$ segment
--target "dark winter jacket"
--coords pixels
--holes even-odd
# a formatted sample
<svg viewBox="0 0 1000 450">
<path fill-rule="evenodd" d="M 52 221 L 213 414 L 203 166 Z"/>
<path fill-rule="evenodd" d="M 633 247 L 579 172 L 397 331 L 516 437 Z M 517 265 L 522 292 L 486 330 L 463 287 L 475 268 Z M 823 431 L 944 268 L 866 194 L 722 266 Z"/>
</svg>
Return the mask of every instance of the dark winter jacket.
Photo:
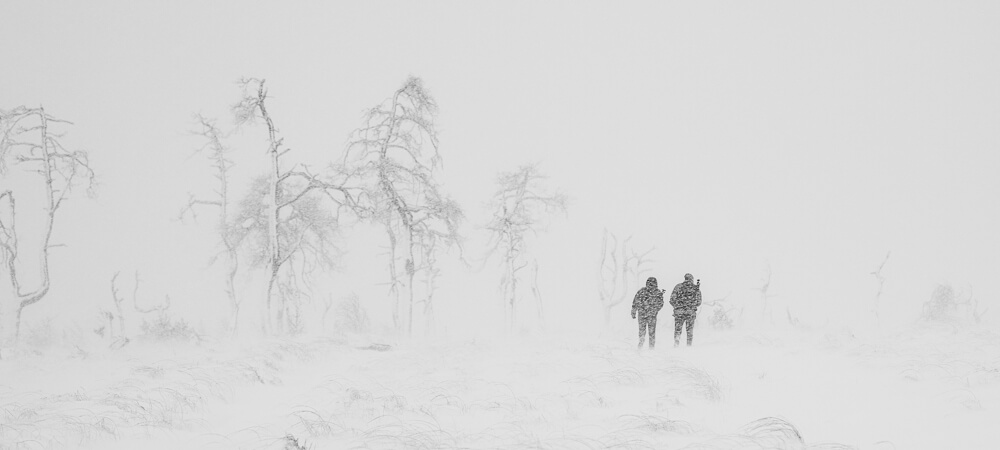
<svg viewBox="0 0 1000 450">
<path fill-rule="evenodd" d="M 700 289 L 700 285 L 696 284 L 690 279 L 685 279 L 685 281 L 676 285 L 673 290 L 669 302 L 674 309 L 673 316 L 694 316 L 702 301 Z"/>
<path fill-rule="evenodd" d="M 639 289 L 635 295 L 632 307 L 632 315 L 638 314 L 639 316 L 644 317 L 655 316 L 662 308 L 664 304 L 663 291 L 658 289 L 657 282 L 655 277 L 649 277 L 644 288 Z"/>
</svg>

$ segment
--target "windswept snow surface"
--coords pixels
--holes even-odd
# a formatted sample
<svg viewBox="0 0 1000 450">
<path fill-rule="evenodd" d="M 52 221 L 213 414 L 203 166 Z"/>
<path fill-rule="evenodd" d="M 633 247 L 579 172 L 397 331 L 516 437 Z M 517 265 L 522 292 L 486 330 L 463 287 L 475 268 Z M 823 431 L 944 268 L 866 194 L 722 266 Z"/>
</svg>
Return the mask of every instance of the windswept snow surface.
<svg viewBox="0 0 1000 450">
<path fill-rule="evenodd" d="M 370 348 L 371 338 L 306 339 L 169 345 L 133 342 L 121 350 L 24 350 L 0 362 L 0 449 L 66 448 L 119 449 L 152 448 L 282 449 L 365 448 L 529 448 L 552 449 L 644 448 L 667 449 L 945 449 L 1000 449 L 1000 336 L 993 332 L 940 326 L 915 328 L 895 335 L 861 339 L 846 331 L 730 332 L 703 331 L 694 347 L 673 349 L 669 330 L 661 330 L 659 349 L 636 351 L 634 338 L 593 336 L 576 339 L 564 336 L 543 339 L 534 337 L 486 341 L 400 343 L 385 352 Z"/>
</svg>

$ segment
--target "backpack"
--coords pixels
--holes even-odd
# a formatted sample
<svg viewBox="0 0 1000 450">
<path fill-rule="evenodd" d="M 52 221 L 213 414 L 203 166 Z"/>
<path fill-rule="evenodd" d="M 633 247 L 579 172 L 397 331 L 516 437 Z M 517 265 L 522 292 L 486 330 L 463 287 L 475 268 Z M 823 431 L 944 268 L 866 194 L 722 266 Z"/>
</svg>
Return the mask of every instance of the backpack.
<svg viewBox="0 0 1000 450">
<path fill-rule="evenodd" d="M 679 296 L 679 303 L 683 306 L 687 307 L 694 306 L 693 303 L 697 300 L 697 295 L 700 291 L 700 279 L 698 282 L 690 286 L 682 284 L 682 289 Z"/>
</svg>

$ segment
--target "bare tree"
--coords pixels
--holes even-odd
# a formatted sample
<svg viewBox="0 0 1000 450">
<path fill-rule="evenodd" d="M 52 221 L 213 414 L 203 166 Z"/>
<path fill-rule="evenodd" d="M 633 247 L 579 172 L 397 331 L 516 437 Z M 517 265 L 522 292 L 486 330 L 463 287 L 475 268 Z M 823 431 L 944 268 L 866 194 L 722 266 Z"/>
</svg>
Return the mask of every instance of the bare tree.
<svg viewBox="0 0 1000 450">
<path fill-rule="evenodd" d="M 408 296 L 406 327 L 407 333 L 412 333 L 416 274 L 422 271 L 433 280 L 437 275 L 435 253 L 459 245 L 458 225 L 464 216 L 458 204 L 443 194 L 435 177 L 442 164 L 434 121 L 438 106 L 419 78 L 411 77 L 391 97 L 364 114 L 365 125 L 353 133 L 344 158 L 345 166 L 355 167 L 369 186 L 364 216 L 384 227 L 389 243 L 389 290 L 394 299 L 393 322 L 397 330 L 402 328 L 400 297 L 400 288 L 404 286 L 399 266 L 402 262 Z M 425 314 L 433 314 L 433 289 L 423 298 Z M 400 262 L 399 250 L 404 252 Z"/>
<path fill-rule="evenodd" d="M 257 235 L 264 244 L 254 246 L 258 260 L 262 260 L 268 274 L 268 280 L 265 297 L 265 319 L 263 324 L 265 333 L 275 333 L 282 325 L 280 317 L 285 305 L 275 311 L 272 301 L 282 267 L 296 256 L 305 258 L 301 263 L 302 270 L 308 271 L 318 263 L 328 263 L 329 236 L 328 231 L 336 227 L 338 220 L 318 203 L 317 195 L 324 195 L 335 203 L 338 216 L 342 206 L 356 209 L 357 201 L 352 190 L 348 185 L 353 175 L 342 170 L 335 170 L 324 180 L 304 166 L 283 167 L 281 159 L 292 150 L 285 147 L 267 107 L 268 92 L 263 79 L 245 78 L 239 82 L 243 89 L 241 100 L 232 107 L 236 123 L 240 126 L 262 120 L 267 127 L 268 145 L 267 154 L 269 165 L 267 175 L 254 181 L 250 194 L 241 205 L 240 217 L 229 230 L 238 236 L 237 243 L 246 236 Z"/>
<path fill-rule="evenodd" d="M 181 212 L 181 218 L 190 213 L 197 221 L 197 206 L 207 207 L 215 210 L 215 224 L 217 236 L 222 246 L 220 253 L 212 258 L 213 262 L 222 257 L 225 274 L 225 290 L 231 306 L 230 333 L 236 335 L 238 328 L 238 321 L 242 300 L 236 296 L 235 279 L 239 266 L 239 260 L 237 248 L 233 233 L 229 232 L 228 220 L 230 212 L 230 171 L 234 164 L 228 155 L 232 151 L 222 143 L 223 134 L 216 125 L 215 121 L 200 115 L 196 116 L 198 129 L 194 132 L 207 141 L 197 152 L 208 152 L 216 180 L 218 184 L 212 195 L 206 199 L 191 195 L 187 204 Z"/>
<path fill-rule="evenodd" d="M 112 297 L 117 313 L 117 317 L 119 321 L 120 337 L 121 346 L 129 342 L 126 331 L 125 324 L 125 319 L 122 304 L 125 298 L 120 296 L 116 283 L 117 279 L 121 272 L 116 272 L 111 279 L 111 287 Z M 109 336 L 114 343 L 115 341 L 113 329 L 110 320 L 114 314 L 107 312 L 107 315 L 109 319 L 109 324 L 108 328 Z"/>
<path fill-rule="evenodd" d="M 528 265 L 525 237 L 529 233 L 536 234 L 541 230 L 543 221 L 546 215 L 559 211 L 566 212 L 566 197 L 560 193 L 549 194 L 544 185 L 545 177 L 537 169 L 536 165 L 525 165 L 515 171 L 501 173 L 497 178 L 498 189 L 489 203 L 494 216 L 486 227 L 491 232 L 489 256 L 498 251 L 502 253 L 503 273 L 500 284 L 504 302 L 505 318 L 509 330 L 513 330 L 518 299 L 519 272 Z"/>
<path fill-rule="evenodd" d="M 612 314 L 612 308 L 632 298 L 635 289 L 642 286 L 642 275 L 647 272 L 646 266 L 652 262 L 648 257 L 656 248 L 652 247 L 640 252 L 630 245 L 631 236 L 619 243 L 617 237 L 605 228 L 602 237 L 602 252 L 601 256 L 599 296 L 604 311 L 605 327 L 610 325 Z"/>
<path fill-rule="evenodd" d="M 24 212 L 42 210 L 41 224 L 32 223 L 25 229 L 17 228 L 19 212 L 14 189 L 8 188 L 0 193 L 0 266 L 0 290 L 0 349 L 14 344 L 19 333 L 21 315 L 24 308 L 41 300 L 49 291 L 51 284 L 49 265 L 49 249 L 53 247 L 51 240 L 58 211 L 80 177 L 85 180 L 88 188 L 93 186 L 94 175 L 85 152 L 67 150 L 61 142 L 63 135 L 52 131 L 50 127 L 71 123 L 51 116 L 42 107 L 30 108 L 21 106 L 11 110 L 0 110 L 0 174 L 7 174 L 10 159 L 27 173 L 34 172 L 39 178 L 40 183 L 26 186 L 26 190 L 41 190 L 44 198 L 41 205 L 29 204 Z M 41 277 L 37 285 L 30 289 L 24 285 L 19 269 L 23 269 L 22 251 L 35 251 Z M 22 239 L 27 242 L 37 242 L 33 249 L 21 248 Z M 30 234 L 37 234 L 41 239 L 30 240 L 25 237 Z M 33 194 L 28 192 L 26 196 L 30 199 Z"/>
<path fill-rule="evenodd" d="M 882 275 L 882 271 L 889 258 L 892 255 L 890 250 L 886 255 L 882 262 L 876 270 L 870 273 L 872 275 L 876 278 L 878 285 L 878 289 L 875 296 L 872 308 L 876 321 L 877 326 L 879 323 L 879 301 L 882 294 L 884 285 L 886 278 Z"/>
</svg>

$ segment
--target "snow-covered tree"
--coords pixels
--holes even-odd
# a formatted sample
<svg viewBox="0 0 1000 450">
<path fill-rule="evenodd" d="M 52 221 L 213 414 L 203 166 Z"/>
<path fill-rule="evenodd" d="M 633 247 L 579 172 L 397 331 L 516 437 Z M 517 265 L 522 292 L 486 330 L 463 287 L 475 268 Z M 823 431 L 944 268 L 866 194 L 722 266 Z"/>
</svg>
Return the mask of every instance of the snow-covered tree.
<svg viewBox="0 0 1000 450">
<path fill-rule="evenodd" d="M 292 201 L 303 188 L 299 185 L 282 183 L 278 190 L 277 204 L 282 205 L 275 220 L 274 228 L 270 227 L 271 213 L 270 180 L 266 174 L 253 180 L 251 187 L 240 203 L 229 230 L 230 238 L 233 243 L 246 249 L 250 266 L 265 269 L 269 277 L 266 303 L 267 319 L 266 325 L 271 333 L 281 334 L 295 329 L 302 294 L 318 270 L 333 268 L 338 250 L 332 241 L 338 228 L 337 217 L 318 192 L 308 193 Z M 280 299 L 280 304 L 272 305 L 271 300 L 276 293 Z M 270 233 L 272 229 L 277 232 L 273 239 Z M 273 257 L 274 253 L 280 256 L 276 261 Z M 278 247 L 272 251 L 272 243 Z"/>
<path fill-rule="evenodd" d="M 284 302 L 290 298 L 288 289 L 299 287 L 316 267 L 332 264 L 330 235 L 337 226 L 337 218 L 341 207 L 356 208 L 357 202 L 354 191 L 347 185 L 353 175 L 335 168 L 323 176 L 311 172 L 307 166 L 282 164 L 282 159 L 292 150 L 283 146 L 283 141 L 267 108 L 267 90 L 263 79 L 247 78 L 240 81 L 243 91 L 241 99 L 232 109 L 238 126 L 263 121 L 267 129 L 267 143 L 268 170 L 266 175 L 254 180 L 248 195 L 244 198 L 235 222 L 229 229 L 239 243 L 250 237 L 251 246 L 254 262 L 265 267 L 268 277 L 265 298 L 265 333 L 282 333 L 290 314 L 297 311 L 298 305 Z M 276 288 L 284 291 L 282 307 L 275 309 L 272 301 Z M 332 200 L 336 208 L 328 208 L 320 203 L 321 196 Z M 284 281 L 280 280 L 283 267 L 289 267 Z"/>
<path fill-rule="evenodd" d="M 542 229 L 546 216 L 555 212 L 566 212 L 566 196 L 559 193 L 550 193 L 544 183 L 546 177 L 540 173 L 535 165 L 525 165 L 512 172 L 502 172 L 497 179 L 498 189 L 489 203 L 494 215 L 486 227 L 490 234 L 490 247 L 488 256 L 500 252 L 502 259 L 503 273 L 500 283 L 505 312 L 505 319 L 509 329 L 513 331 L 519 295 L 520 271 L 528 266 L 529 262 L 525 239 L 529 233 L 536 234 Z"/>
<path fill-rule="evenodd" d="M 393 325 L 402 330 L 400 289 L 405 287 L 408 297 L 406 331 L 412 333 L 415 302 L 415 280 L 419 271 L 425 274 L 427 286 L 423 299 L 425 315 L 433 319 L 433 281 L 438 273 L 436 256 L 438 252 L 460 245 L 458 226 L 463 217 L 461 207 L 443 193 L 436 176 L 442 165 L 437 132 L 434 122 L 438 106 L 419 78 L 410 77 L 392 96 L 366 112 L 364 116 L 365 124 L 353 133 L 345 155 L 345 166 L 355 168 L 368 186 L 364 216 L 385 229 L 389 243 L 389 279 L 390 293 L 393 297 Z"/>
<path fill-rule="evenodd" d="M 93 185 L 94 175 L 85 152 L 68 150 L 61 142 L 63 135 L 53 129 L 70 123 L 48 114 L 42 107 L 30 108 L 21 106 L 10 110 L 0 110 L 0 176 L 0 248 L 0 348 L 12 346 L 16 341 L 23 309 L 43 299 L 49 291 L 51 284 L 49 264 L 51 241 L 59 209 L 70 196 L 78 182 L 82 181 L 88 188 Z M 28 179 L 16 186 L 9 186 L 11 163 Z M 38 270 L 40 281 L 29 287 L 23 276 L 27 270 Z M 37 267 L 28 267 L 27 260 L 36 263 Z M 15 200 L 23 197 L 28 201 L 20 204 Z"/>
</svg>

